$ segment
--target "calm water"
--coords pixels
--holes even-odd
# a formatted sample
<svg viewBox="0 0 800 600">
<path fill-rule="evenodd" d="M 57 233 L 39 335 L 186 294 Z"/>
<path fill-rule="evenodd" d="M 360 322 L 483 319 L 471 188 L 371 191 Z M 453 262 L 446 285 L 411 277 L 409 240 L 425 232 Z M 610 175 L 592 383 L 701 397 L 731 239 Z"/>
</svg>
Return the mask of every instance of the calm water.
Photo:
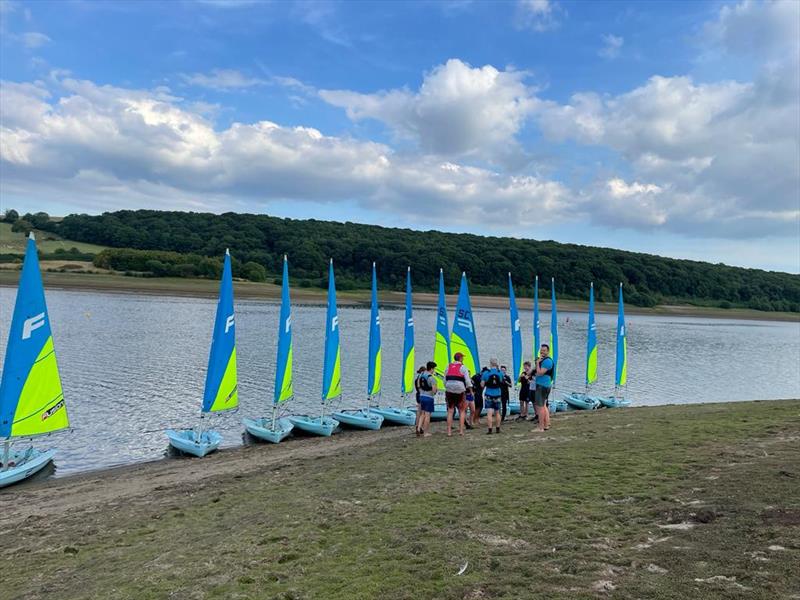
<svg viewBox="0 0 800 600">
<path fill-rule="evenodd" d="M 202 396 L 211 333 L 216 304 L 214 300 L 140 295 L 124 295 L 54 290 L 47 297 L 65 395 L 74 431 L 47 440 L 58 448 L 58 475 L 162 457 L 167 447 L 163 428 L 195 425 Z M 800 397 L 800 324 L 688 318 L 629 316 L 629 397 L 638 405 Z M 259 301 L 239 301 L 236 306 L 240 412 L 212 418 L 212 423 L 224 433 L 223 447 L 242 444 L 241 416 L 267 415 L 266 402 L 272 397 L 278 305 Z M 295 396 L 292 412 L 319 411 L 323 341 L 324 307 L 294 306 L 293 311 Z M 340 407 L 357 406 L 365 399 L 369 310 L 340 307 L 343 391 Z M 560 312 L 559 390 L 582 389 L 587 315 Z M 386 307 L 382 311 L 384 402 L 399 400 L 403 311 Z M 501 310 L 478 310 L 475 314 L 482 363 L 494 356 L 510 365 L 509 313 Z M 598 315 L 599 363 L 599 394 L 613 390 L 616 315 Z M 426 361 L 432 354 L 436 311 L 419 307 L 415 309 L 417 364 Z M 2 364 L 16 289 L 0 287 L 0 360 Z M 526 358 L 531 354 L 532 312 L 521 312 Z M 549 324 L 549 313 L 542 313 L 542 324 Z"/>
</svg>

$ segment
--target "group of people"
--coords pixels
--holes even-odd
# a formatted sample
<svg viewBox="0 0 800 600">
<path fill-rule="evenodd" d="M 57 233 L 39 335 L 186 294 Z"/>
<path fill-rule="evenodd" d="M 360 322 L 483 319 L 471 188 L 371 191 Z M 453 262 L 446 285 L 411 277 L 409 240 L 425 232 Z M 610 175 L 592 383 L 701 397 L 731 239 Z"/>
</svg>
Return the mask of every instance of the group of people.
<svg viewBox="0 0 800 600">
<path fill-rule="evenodd" d="M 488 367 L 483 367 L 479 373 L 471 374 L 463 362 L 463 353 L 457 352 L 443 373 L 445 398 L 447 409 L 447 435 L 451 437 L 454 414 L 457 408 L 459 421 L 459 435 L 464 435 L 465 431 L 481 425 L 481 414 L 485 408 L 487 412 L 487 434 L 499 434 L 507 413 L 510 390 L 515 386 L 504 365 L 500 365 L 496 358 L 491 358 Z M 549 344 L 541 344 L 539 357 L 534 364 L 527 360 L 518 379 L 519 390 L 520 413 L 517 419 L 538 421 L 537 431 L 546 431 L 550 426 L 548 402 L 553 380 L 554 362 L 549 355 Z M 435 399 L 440 390 L 436 372 L 437 364 L 430 360 L 425 366 L 419 368 L 415 382 L 417 405 L 416 435 L 429 437 L 431 415 L 434 411 Z M 529 418 L 529 404 L 533 405 L 535 417 Z"/>
</svg>

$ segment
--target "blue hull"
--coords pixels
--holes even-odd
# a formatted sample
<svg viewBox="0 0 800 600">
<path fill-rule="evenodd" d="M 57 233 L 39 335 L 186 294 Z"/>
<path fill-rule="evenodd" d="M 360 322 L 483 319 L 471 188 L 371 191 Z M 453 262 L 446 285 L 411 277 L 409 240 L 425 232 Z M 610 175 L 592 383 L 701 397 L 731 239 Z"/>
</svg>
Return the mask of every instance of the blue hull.
<svg viewBox="0 0 800 600">
<path fill-rule="evenodd" d="M 330 436 L 336 431 L 339 426 L 339 422 L 329 417 L 322 418 L 318 417 L 312 417 L 305 415 L 295 415 L 287 418 L 296 428 L 312 434 L 324 436 Z"/>
<path fill-rule="evenodd" d="M 384 418 L 382 415 L 365 409 L 359 409 L 350 411 L 340 411 L 332 413 L 332 416 L 343 425 L 358 428 L 373 430 L 381 429 Z"/>
<path fill-rule="evenodd" d="M 512 402 L 507 405 L 507 413 L 510 414 L 519 414 L 521 409 L 521 406 L 519 402 Z"/>
<path fill-rule="evenodd" d="M 201 458 L 217 449 L 222 439 L 220 434 L 213 430 L 204 431 L 198 438 L 195 431 L 190 429 L 178 431 L 168 429 L 166 434 L 172 447 L 184 453 L 193 455 Z"/>
<path fill-rule="evenodd" d="M 626 399 L 610 397 L 598 397 L 599 402 L 606 408 L 616 408 L 627 407 L 631 405 L 631 401 Z"/>
<path fill-rule="evenodd" d="M 569 405 L 565 400 L 552 399 L 551 401 L 550 399 L 551 413 L 554 408 L 556 412 L 565 412 L 569 410 Z"/>
<path fill-rule="evenodd" d="M 9 457 L 9 464 L 15 465 L 4 469 L 0 466 L 0 488 L 19 482 L 30 477 L 44 468 L 47 464 L 53 460 L 56 450 L 41 451 L 34 449 L 22 452 L 10 452 Z M 2 459 L 2 450 L 0 450 L 0 459 Z"/>
<path fill-rule="evenodd" d="M 385 421 L 410 426 L 415 424 L 416 420 L 416 411 L 409 409 L 372 407 L 369 412 L 382 416 Z"/>
<path fill-rule="evenodd" d="M 600 406 L 600 402 L 597 398 L 589 396 L 585 394 L 573 393 L 568 394 L 564 394 L 563 399 L 570 405 L 575 408 L 583 410 L 594 410 Z"/>
<path fill-rule="evenodd" d="M 247 432 L 254 437 L 258 439 L 273 443 L 278 443 L 290 435 L 294 427 L 288 418 L 280 418 L 276 420 L 274 430 L 272 427 L 272 420 L 268 418 L 262 418 L 254 419 L 244 418 L 242 422 Z"/>
<path fill-rule="evenodd" d="M 434 410 L 431 414 L 431 421 L 442 421 L 446 420 L 447 416 L 447 408 L 445 404 L 434 404 Z"/>
</svg>

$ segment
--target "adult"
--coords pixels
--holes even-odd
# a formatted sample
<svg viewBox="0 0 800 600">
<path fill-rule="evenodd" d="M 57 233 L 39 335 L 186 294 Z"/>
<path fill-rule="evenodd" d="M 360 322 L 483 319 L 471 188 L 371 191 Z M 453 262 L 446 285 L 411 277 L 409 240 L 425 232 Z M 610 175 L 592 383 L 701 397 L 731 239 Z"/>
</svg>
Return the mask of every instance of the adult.
<svg viewBox="0 0 800 600">
<path fill-rule="evenodd" d="M 508 404 L 510 396 L 510 390 L 513 386 L 513 382 L 509 374 L 508 376 L 506 365 L 502 365 L 500 368 L 503 378 L 501 384 L 502 421 L 504 421 L 506 417 Z"/>
<path fill-rule="evenodd" d="M 483 390 L 481 383 L 481 379 L 482 373 L 486 371 L 488 367 L 483 367 L 480 373 L 474 374 L 472 378 L 475 413 L 474 411 L 473 425 L 481 425 L 480 417 L 484 407 Z"/>
<path fill-rule="evenodd" d="M 538 431 L 542 432 L 550 428 L 550 419 L 549 410 L 547 405 L 550 392 L 552 387 L 555 364 L 553 360 L 549 356 L 549 344 L 541 344 L 540 358 L 536 361 L 535 378 L 535 385 L 536 383 L 534 406 L 538 419 Z"/>
<path fill-rule="evenodd" d="M 416 406 L 415 431 L 417 435 L 420 435 L 420 427 L 419 427 L 422 414 L 421 415 L 420 402 L 420 393 L 419 380 L 420 376 L 425 370 L 425 366 L 420 366 L 417 371 L 415 377 L 414 382 Z"/>
<path fill-rule="evenodd" d="M 520 413 L 516 420 L 525 420 L 528 416 L 528 404 L 532 399 L 530 396 L 530 388 L 531 380 L 534 376 L 532 372 L 532 365 L 530 361 L 525 361 L 523 364 L 523 370 L 519 377 L 518 382 L 520 386 L 519 392 Z"/>
<path fill-rule="evenodd" d="M 471 377 L 467 368 L 463 364 L 463 353 L 457 351 L 453 357 L 454 362 L 450 363 L 445 372 L 445 395 L 447 406 L 447 433 L 448 437 L 452 435 L 452 423 L 454 410 L 457 408 L 459 412 L 459 435 L 464 436 L 466 409 L 466 393 L 467 389 L 472 389 Z"/>
<path fill-rule="evenodd" d="M 429 430 L 430 426 L 430 418 L 433 411 L 436 394 L 438 390 L 437 383 L 434 373 L 436 366 L 436 362 L 428 361 L 424 371 L 418 376 L 420 395 L 420 420 L 418 430 L 418 434 L 428 438 L 431 434 Z"/>
<path fill-rule="evenodd" d="M 483 372 L 481 378 L 482 385 L 484 389 L 484 403 L 487 409 L 487 413 L 488 429 L 487 434 L 492 434 L 492 430 L 493 416 L 496 423 L 496 433 L 500 433 L 500 426 L 502 417 L 501 412 L 501 402 L 503 379 L 504 375 L 498 366 L 498 362 L 496 358 L 491 358 L 489 364 L 489 369 Z"/>
</svg>

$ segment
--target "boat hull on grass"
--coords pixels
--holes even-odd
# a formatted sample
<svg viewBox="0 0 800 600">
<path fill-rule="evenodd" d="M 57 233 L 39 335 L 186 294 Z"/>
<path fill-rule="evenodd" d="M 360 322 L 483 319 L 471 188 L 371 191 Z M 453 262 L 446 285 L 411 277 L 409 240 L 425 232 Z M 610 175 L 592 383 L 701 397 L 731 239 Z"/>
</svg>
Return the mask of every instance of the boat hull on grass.
<svg viewBox="0 0 800 600">
<path fill-rule="evenodd" d="M 272 426 L 272 420 L 269 418 L 262 418 L 254 419 L 244 418 L 242 422 L 246 430 L 249 434 L 257 439 L 273 443 L 278 443 L 290 435 L 294 426 L 288 418 L 282 418 L 276 419 L 274 429 Z"/>
<path fill-rule="evenodd" d="M 338 429 L 340 422 L 330 417 L 313 417 L 306 415 L 295 415 L 287 418 L 294 426 L 297 429 L 313 434 L 327 437 L 332 435 Z"/>
<path fill-rule="evenodd" d="M 585 394 L 572 393 L 570 394 L 564 394 L 563 399 L 572 407 L 583 410 L 594 410 L 600 406 L 600 402 L 597 398 L 589 396 Z"/>
<path fill-rule="evenodd" d="M 521 406 L 519 402 L 510 402 L 507 406 L 507 414 L 519 414 L 521 410 Z"/>
<path fill-rule="evenodd" d="M 0 488 L 19 482 L 32 476 L 44 468 L 49 463 L 53 460 L 56 451 L 52 449 L 44 451 L 33 449 L 22 452 L 17 452 L 13 451 L 9 453 L 9 463 L 14 465 L 4 470 L 0 466 Z M 2 453 L 0 453 L 0 458 L 2 458 Z"/>
<path fill-rule="evenodd" d="M 381 415 L 370 411 L 366 409 L 358 409 L 356 410 L 345 410 L 332 413 L 332 416 L 343 425 L 355 428 L 374 430 L 380 429 L 383 423 L 384 417 Z"/>
<path fill-rule="evenodd" d="M 186 429 L 178 431 L 169 429 L 166 434 L 172 447 L 181 452 L 202 458 L 208 454 L 217 450 L 221 442 L 222 437 L 219 432 L 212 430 L 203 431 L 199 436 L 193 429 Z"/>
<path fill-rule="evenodd" d="M 550 406 L 554 408 L 556 412 L 567 412 L 570 408 L 569 404 L 565 400 L 559 399 L 551 399 L 550 402 Z"/>
<path fill-rule="evenodd" d="M 416 420 L 416 413 L 414 410 L 401 408 L 392 408 L 375 407 L 370 408 L 370 412 L 382 416 L 385 421 L 398 424 L 411 426 L 415 424 Z"/>
<path fill-rule="evenodd" d="M 599 397 L 598 400 L 604 407 L 609 408 L 617 408 L 628 407 L 631 405 L 631 401 L 627 399 L 610 397 Z"/>
<path fill-rule="evenodd" d="M 430 421 L 442 421 L 446 420 L 447 416 L 447 408 L 446 404 L 434 404 L 434 410 L 431 414 Z"/>
</svg>

